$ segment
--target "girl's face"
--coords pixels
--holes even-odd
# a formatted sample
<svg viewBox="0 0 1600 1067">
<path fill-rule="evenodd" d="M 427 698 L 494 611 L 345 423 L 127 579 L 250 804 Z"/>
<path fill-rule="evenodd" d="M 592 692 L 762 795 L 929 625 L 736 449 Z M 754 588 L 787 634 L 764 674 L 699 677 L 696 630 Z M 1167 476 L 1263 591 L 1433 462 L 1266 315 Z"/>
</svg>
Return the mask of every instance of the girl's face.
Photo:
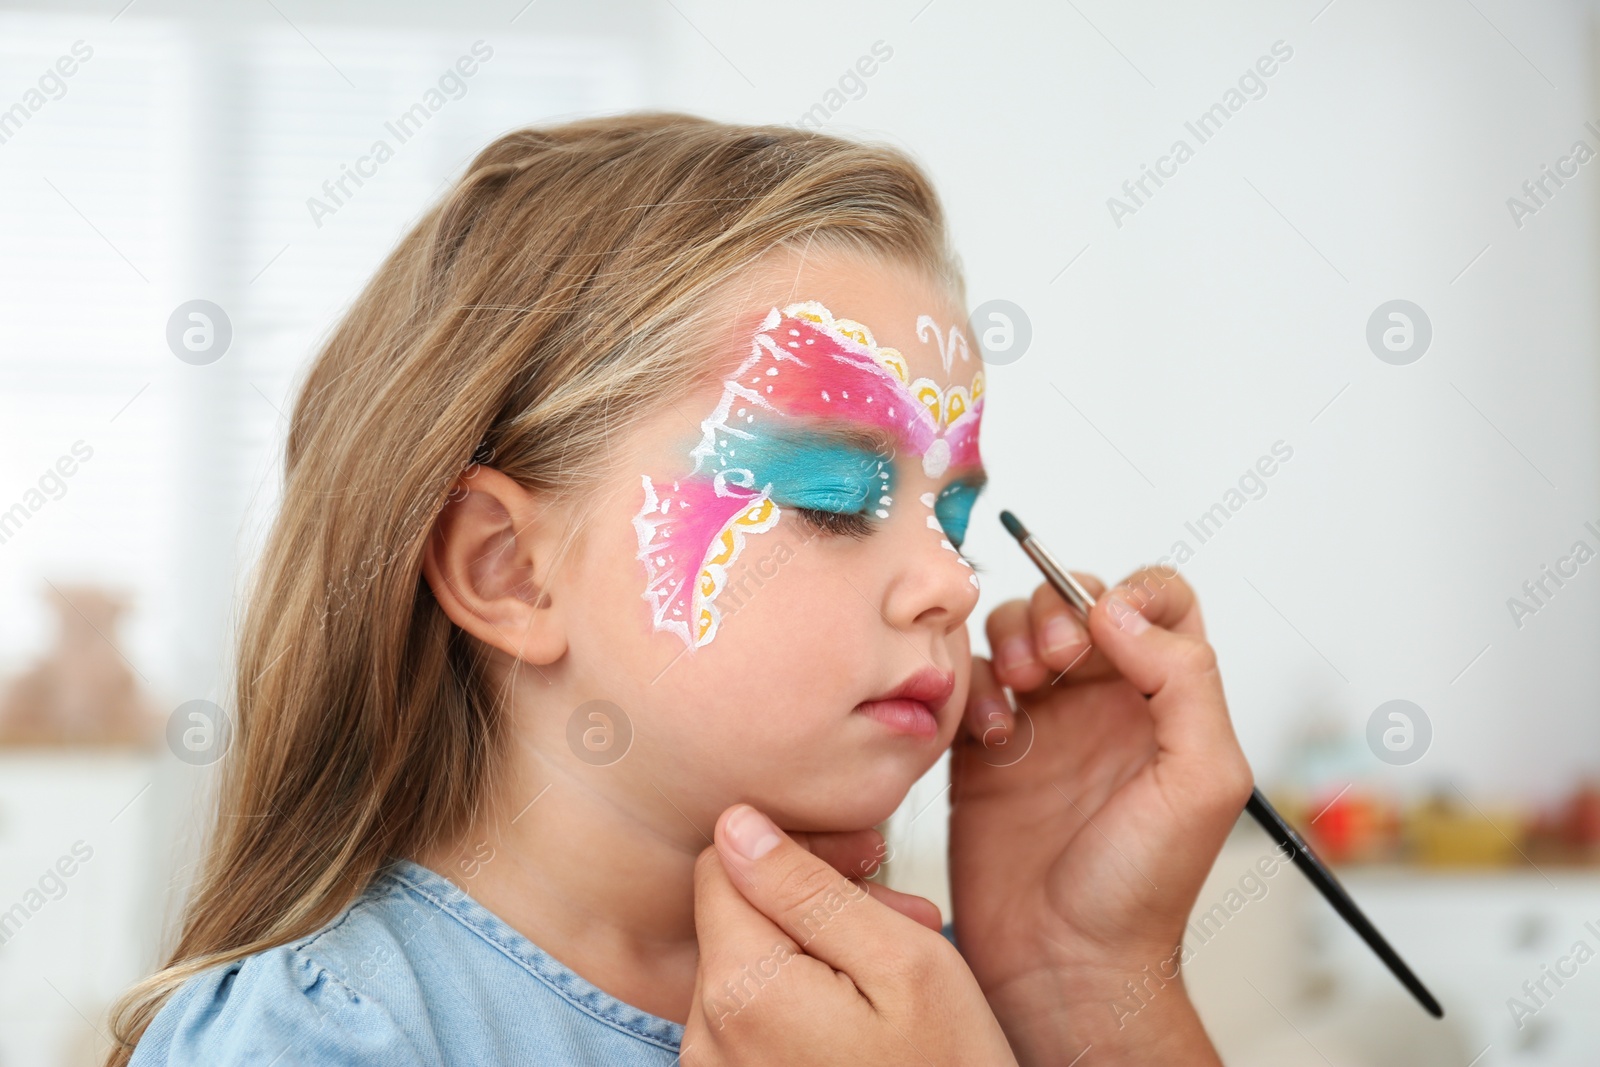
<svg viewBox="0 0 1600 1067">
<path fill-rule="evenodd" d="M 753 270 L 728 305 L 728 328 L 704 342 L 719 377 L 709 386 L 662 382 L 660 415 L 632 429 L 609 482 L 597 492 L 581 544 L 552 589 L 568 620 L 568 656 L 557 666 L 562 690 L 577 701 L 607 701 L 626 718 L 611 727 L 632 735 L 627 752 L 601 770 L 658 805 L 663 795 L 695 824 L 707 827 L 730 802 L 751 801 L 790 829 L 852 829 L 884 820 L 955 737 L 970 678 L 970 650 L 965 624 L 978 598 L 977 576 L 959 551 L 972 503 L 984 480 L 976 443 L 984 390 L 983 367 L 960 310 L 937 284 L 911 268 L 873 260 L 783 254 Z"/>
</svg>

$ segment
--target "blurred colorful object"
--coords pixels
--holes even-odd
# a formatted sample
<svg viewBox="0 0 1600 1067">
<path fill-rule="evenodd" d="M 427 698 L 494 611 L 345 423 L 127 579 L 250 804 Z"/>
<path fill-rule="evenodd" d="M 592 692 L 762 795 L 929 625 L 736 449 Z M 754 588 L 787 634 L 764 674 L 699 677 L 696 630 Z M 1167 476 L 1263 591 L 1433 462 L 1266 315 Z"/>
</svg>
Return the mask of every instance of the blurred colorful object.
<svg viewBox="0 0 1600 1067">
<path fill-rule="evenodd" d="M 1442 868 L 1510 868 L 1549 864 L 1600 865 L 1600 782 L 1585 779 L 1548 807 L 1472 801 L 1453 786 L 1438 787 L 1422 801 L 1405 804 L 1370 783 L 1351 783 L 1338 790 L 1278 790 L 1274 801 L 1322 859 L 1331 864 L 1406 864 Z"/>
<path fill-rule="evenodd" d="M 1440 790 L 1422 804 L 1410 810 L 1406 820 L 1406 836 L 1412 857 L 1420 864 L 1441 867 L 1502 866 L 1523 864 L 1518 841 L 1524 834 L 1522 817 L 1516 811 L 1502 810 L 1491 813 L 1466 803 L 1453 791 Z"/>
<path fill-rule="evenodd" d="M 90 585 L 50 585 L 48 591 L 59 616 L 60 627 L 56 643 L 36 665 L 15 679 L 0 699 L 0 744 L 146 745 L 152 742 L 159 729 L 131 668 L 114 643 L 117 619 L 129 606 L 125 599 L 110 591 Z"/>
<path fill-rule="evenodd" d="M 1389 858 L 1395 853 L 1400 837 L 1400 813 L 1390 798 L 1352 786 L 1312 807 L 1316 810 L 1306 830 L 1319 856 L 1330 863 L 1373 862 Z"/>
<path fill-rule="evenodd" d="M 1600 785 L 1591 779 L 1582 782 L 1557 805 L 1531 819 L 1527 849 L 1533 862 L 1578 863 L 1600 863 Z"/>
</svg>

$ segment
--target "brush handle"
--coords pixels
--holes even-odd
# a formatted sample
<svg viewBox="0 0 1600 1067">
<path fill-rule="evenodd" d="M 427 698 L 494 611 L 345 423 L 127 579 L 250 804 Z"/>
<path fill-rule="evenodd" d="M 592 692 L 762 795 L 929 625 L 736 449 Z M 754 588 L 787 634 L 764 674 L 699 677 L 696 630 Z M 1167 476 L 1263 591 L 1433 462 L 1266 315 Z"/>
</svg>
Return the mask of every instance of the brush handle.
<svg viewBox="0 0 1600 1067">
<path fill-rule="evenodd" d="M 1351 928 L 1357 933 L 1425 1009 L 1436 1018 L 1443 1018 L 1443 1008 L 1360 909 L 1329 869 L 1319 860 L 1300 836 L 1264 797 L 1259 789 L 1254 789 L 1244 808 L 1280 846 L 1288 848 L 1293 862 Z"/>
</svg>

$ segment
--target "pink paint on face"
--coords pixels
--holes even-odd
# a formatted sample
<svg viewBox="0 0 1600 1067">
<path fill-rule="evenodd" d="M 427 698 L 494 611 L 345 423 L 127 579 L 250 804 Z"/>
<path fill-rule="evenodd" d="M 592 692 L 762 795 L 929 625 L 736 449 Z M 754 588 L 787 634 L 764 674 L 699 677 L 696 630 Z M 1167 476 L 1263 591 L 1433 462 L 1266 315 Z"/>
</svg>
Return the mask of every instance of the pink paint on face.
<svg viewBox="0 0 1600 1067">
<path fill-rule="evenodd" d="M 713 609 L 702 618 L 697 613 L 701 605 L 712 605 L 727 580 L 727 569 L 742 550 L 745 535 L 762 532 L 776 524 L 780 509 L 762 494 L 727 485 L 726 479 L 685 478 L 658 492 L 648 476 L 642 476 L 645 504 L 634 520 L 648 576 L 645 598 L 650 604 L 656 628 L 673 630 L 688 639 L 690 620 L 700 620 L 694 644 L 705 644 L 714 637 L 718 615 Z"/>
<path fill-rule="evenodd" d="M 975 372 L 970 386 L 941 387 L 930 378 L 909 379 L 908 363 L 896 349 L 876 346 L 870 332 L 858 322 L 835 318 L 820 303 L 808 302 L 789 306 L 780 317 L 775 308 L 755 337 L 752 355 L 728 384 L 737 395 L 789 417 L 813 416 L 850 421 L 888 431 L 911 455 L 934 458 L 934 477 L 950 465 L 979 465 L 977 434 L 983 390 L 982 371 Z M 918 322 L 919 336 L 930 329 L 943 341 L 931 319 L 925 316 Z M 966 357 L 963 337 L 952 328 L 951 338 Z M 753 423 L 758 416 L 748 410 L 743 417 Z"/>
<path fill-rule="evenodd" d="M 874 352 L 865 345 L 809 319 L 787 316 L 757 335 L 757 343 L 768 355 L 735 381 L 758 391 L 762 399 L 786 416 L 812 416 L 853 422 L 887 431 L 911 453 L 921 456 L 938 433 L 934 412 L 909 393 L 903 380 L 888 368 L 882 348 Z M 903 367 L 896 354 L 886 358 Z"/>
<path fill-rule="evenodd" d="M 772 528 L 782 511 L 770 498 L 771 485 L 756 485 L 752 470 L 739 465 L 739 444 L 794 429 L 793 420 L 827 420 L 885 431 L 907 452 L 922 459 L 924 473 L 937 479 L 951 466 L 979 465 L 978 434 L 984 387 L 982 370 L 975 371 L 969 386 L 941 386 L 928 377 L 910 380 L 908 363 L 896 349 L 877 346 L 868 328 L 849 319 L 837 319 L 820 303 L 806 302 L 771 311 L 754 337 L 750 355 L 726 383 L 717 408 L 702 423 L 703 439 L 690 453 L 695 470 L 662 492 L 643 476 L 644 504 L 634 521 L 647 578 L 645 594 L 656 629 L 676 631 L 691 648 L 706 644 L 715 636 L 719 615 L 714 602 L 747 536 Z M 918 335 L 937 334 L 947 371 L 958 349 L 963 360 L 969 358 L 962 335 L 952 326 L 949 349 L 931 318 L 918 319 Z"/>
</svg>

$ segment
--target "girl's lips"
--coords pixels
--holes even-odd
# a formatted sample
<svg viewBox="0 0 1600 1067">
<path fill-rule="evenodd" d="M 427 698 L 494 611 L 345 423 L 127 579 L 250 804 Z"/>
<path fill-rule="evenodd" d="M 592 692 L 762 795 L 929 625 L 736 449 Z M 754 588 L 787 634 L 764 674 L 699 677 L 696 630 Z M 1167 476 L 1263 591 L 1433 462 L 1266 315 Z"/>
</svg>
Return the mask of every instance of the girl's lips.
<svg viewBox="0 0 1600 1067">
<path fill-rule="evenodd" d="M 860 703 L 854 709 L 880 722 L 897 733 L 923 739 L 936 738 L 939 728 L 937 713 L 951 697 L 955 683 L 953 671 L 940 671 L 928 665 L 912 674 L 893 689 L 876 698 Z"/>
<path fill-rule="evenodd" d="M 854 709 L 879 722 L 895 732 L 925 739 L 931 739 L 937 736 L 939 725 L 934 710 L 922 701 L 902 698 L 862 702 Z"/>
</svg>

